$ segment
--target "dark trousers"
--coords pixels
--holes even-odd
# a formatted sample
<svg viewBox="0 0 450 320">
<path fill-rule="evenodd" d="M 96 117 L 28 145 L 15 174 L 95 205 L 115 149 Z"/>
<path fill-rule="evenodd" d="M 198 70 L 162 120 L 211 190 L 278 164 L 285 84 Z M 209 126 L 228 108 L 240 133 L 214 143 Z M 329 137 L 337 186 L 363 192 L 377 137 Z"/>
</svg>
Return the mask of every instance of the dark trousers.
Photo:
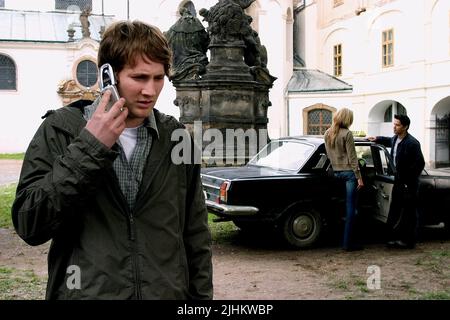
<svg viewBox="0 0 450 320">
<path fill-rule="evenodd" d="M 402 184 L 394 185 L 393 196 L 393 200 L 391 213 L 389 216 L 388 224 L 390 228 L 390 240 L 401 240 L 407 244 L 407 245 L 414 246 L 417 240 L 419 224 L 418 199 L 418 184 L 414 183 L 408 185 Z"/>
</svg>

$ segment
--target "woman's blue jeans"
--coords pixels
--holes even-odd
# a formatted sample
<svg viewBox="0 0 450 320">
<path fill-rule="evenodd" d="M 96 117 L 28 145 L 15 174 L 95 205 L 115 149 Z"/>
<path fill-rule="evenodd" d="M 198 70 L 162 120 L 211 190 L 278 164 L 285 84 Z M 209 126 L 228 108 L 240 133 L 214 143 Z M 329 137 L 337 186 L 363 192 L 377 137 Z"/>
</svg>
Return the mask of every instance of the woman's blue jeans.
<svg viewBox="0 0 450 320">
<path fill-rule="evenodd" d="M 353 170 L 347 171 L 335 171 L 334 174 L 336 178 L 340 179 L 345 181 L 346 185 L 346 219 L 344 233 L 343 244 L 343 248 L 348 249 L 352 244 L 353 226 L 356 214 L 356 207 L 357 185 L 357 180 Z"/>
</svg>

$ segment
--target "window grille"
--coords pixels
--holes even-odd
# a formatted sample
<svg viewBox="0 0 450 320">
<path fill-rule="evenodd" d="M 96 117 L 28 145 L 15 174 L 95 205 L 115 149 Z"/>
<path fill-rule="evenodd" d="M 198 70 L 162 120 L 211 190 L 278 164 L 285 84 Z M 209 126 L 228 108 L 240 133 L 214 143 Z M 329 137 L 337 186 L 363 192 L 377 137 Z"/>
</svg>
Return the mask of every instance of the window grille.
<svg viewBox="0 0 450 320">
<path fill-rule="evenodd" d="M 382 63 L 383 67 L 390 67 L 394 65 L 394 29 L 390 29 L 382 32 Z"/>
<path fill-rule="evenodd" d="M 91 87 L 96 84 L 98 75 L 98 72 L 97 67 L 95 63 L 89 60 L 83 60 L 78 64 L 76 73 L 77 75 L 77 79 L 80 84 L 86 87 Z"/>
<path fill-rule="evenodd" d="M 334 46 L 334 76 L 338 77 L 341 76 L 342 76 L 342 45 L 340 44 Z"/>
<path fill-rule="evenodd" d="M 16 90 L 16 67 L 14 61 L 10 58 L 4 55 L 0 55 L 0 90 Z"/>
<path fill-rule="evenodd" d="M 322 109 L 315 109 L 308 112 L 308 128 L 307 135 L 323 135 L 327 129 L 331 126 L 332 122 L 332 112 L 328 110 Z"/>
</svg>

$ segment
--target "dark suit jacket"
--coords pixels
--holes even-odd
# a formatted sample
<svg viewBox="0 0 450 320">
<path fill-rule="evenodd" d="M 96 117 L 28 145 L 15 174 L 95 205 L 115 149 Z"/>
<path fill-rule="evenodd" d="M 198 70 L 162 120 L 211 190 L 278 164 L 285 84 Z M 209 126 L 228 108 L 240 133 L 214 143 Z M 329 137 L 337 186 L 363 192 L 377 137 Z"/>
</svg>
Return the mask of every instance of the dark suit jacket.
<svg viewBox="0 0 450 320">
<path fill-rule="evenodd" d="M 396 165 L 396 175 L 400 182 L 405 184 L 413 191 L 417 186 L 419 176 L 424 168 L 425 164 L 419 141 L 410 134 L 408 133 L 405 137 L 399 144 L 397 148 Z M 390 137 L 377 136 L 376 142 L 384 145 L 387 147 L 391 147 L 391 157 L 393 161 L 393 148 L 398 137 L 397 135 Z"/>
</svg>

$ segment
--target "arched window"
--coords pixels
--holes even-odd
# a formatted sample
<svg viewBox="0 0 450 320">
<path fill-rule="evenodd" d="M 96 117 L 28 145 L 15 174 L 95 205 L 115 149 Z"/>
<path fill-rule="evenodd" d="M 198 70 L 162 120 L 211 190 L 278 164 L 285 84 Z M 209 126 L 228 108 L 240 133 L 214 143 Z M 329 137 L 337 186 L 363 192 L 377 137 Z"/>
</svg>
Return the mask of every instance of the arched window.
<svg viewBox="0 0 450 320">
<path fill-rule="evenodd" d="M 320 103 L 318 103 L 303 109 L 303 134 L 308 135 L 323 135 L 327 129 L 331 126 L 334 112 L 336 112 L 336 108 Z"/>
<path fill-rule="evenodd" d="M 324 109 L 316 109 L 308 112 L 308 124 L 307 135 L 323 135 L 327 129 L 331 126 L 332 120 L 332 112 L 328 110 Z"/>
<path fill-rule="evenodd" d="M 407 115 L 407 112 L 403 105 L 399 103 L 392 103 L 386 110 L 384 116 L 384 122 L 392 122 L 395 114 L 406 115 Z"/>
<path fill-rule="evenodd" d="M 16 82 L 16 67 L 14 61 L 6 55 L 1 55 L 0 53 L 0 90 L 15 90 L 17 89 Z"/>
<path fill-rule="evenodd" d="M 85 87 L 91 87 L 95 85 L 97 81 L 98 73 L 97 67 L 95 63 L 90 60 L 83 60 L 78 64 L 76 72 L 77 81 L 82 85 Z"/>
</svg>

